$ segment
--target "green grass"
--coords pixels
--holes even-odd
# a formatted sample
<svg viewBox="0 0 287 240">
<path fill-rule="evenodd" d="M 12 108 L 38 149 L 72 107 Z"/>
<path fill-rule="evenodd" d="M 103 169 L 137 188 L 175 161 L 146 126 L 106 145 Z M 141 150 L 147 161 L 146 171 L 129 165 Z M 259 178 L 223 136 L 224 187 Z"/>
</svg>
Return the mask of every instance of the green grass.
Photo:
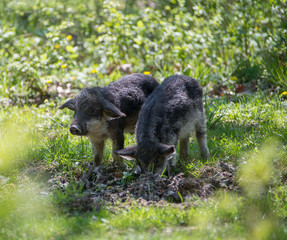
<svg viewBox="0 0 287 240">
<path fill-rule="evenodd" d="M 72 112 L 57 110 L 56 106 L 42 105 L 38 108 L 5 108 L 0 111 L 1 127 L 1 141 L 7 134 L 9 128 L 18 129 L 14 134 L 19 134 L 6 142 L 6 146 L 12 143 L 22 144 L 20 140 L 26 136 L 25 131 L 35 135 L 24 149 L 14 150 L 13 157 L 15 163 L 19 163 L 18 168 L 2 160 L 0 189 L 2 202 L 0 213 L 1 217 L 0 226 L 3 239 L 133 239 L 205 239 L 226 238 L 285 239 L 287 226 L 284 218 L 287 209 L 286 169 L 287 149 L 286 110 L 277 96 L 271 97 L 265 94 L 258 93 L 249 97 L 241 97 L 230 99 L 221 99 L 207 98 L 205 103 L 208 122 L 208 141 L 211 157 L 206 163 L 200 162 L 198 146 L 194 141 L 190 146 L 191 158 L 186 170 L 196 175 L 206 164 L 211 165 L 219 161 L 234 162 L 241 167 L 237 178 L 242 189 L 240 193 L 219 192 L 205 201 L 195 197 L 184 205 L 166 203 L 144 206 L 135 202 L 130 205 L 103 205 L 100 209 L 89 212 L 74 211 L 70 212 L 65 210 L 65 203 L 82 194 L 81 188 L 77 187 L 76 176 L 84 172 L 84 163 L 93 160 L 88 139 L 72 136 L 68 131 L 68 125 L 71 119 Z M 39 165 L 45 168 L 54 169 L 53 175 L 69 177 L 70 183 L 65 192 L 48 190 L 41 180 L 23 174 L 23 169 Z M 105 160 L 106 164 L 111 160 L 111 146 L 109 142 L 106 148 Z M 128 136 L 127 144 L 133 144 L 133 136 Z M 1 154 L 8 150 L 1 148 Z M 3 140 L 0 146 L 4 146 Z"/>
<path fill-rule="evenodd" d="M 209 132 L 210 141 L 209 142 L 213 155 L 223 159 L 231 157 L 236 158 L 253 149 L 259 146 L 269 137 L 276 136 L 282 141 L 286 142 L 287 137 L 286 126 L 286 117 L 283 110 L 281 108 L 281 103 L 276 99 L 270 99 L 270 96 L 260 96 L 244 97 L 230 101 L 226 99 L 214 100 L 206 103 L 208 124 L 211 128 Z M 208 119 L 211 114 L 213 119 Z"/>
</svg>

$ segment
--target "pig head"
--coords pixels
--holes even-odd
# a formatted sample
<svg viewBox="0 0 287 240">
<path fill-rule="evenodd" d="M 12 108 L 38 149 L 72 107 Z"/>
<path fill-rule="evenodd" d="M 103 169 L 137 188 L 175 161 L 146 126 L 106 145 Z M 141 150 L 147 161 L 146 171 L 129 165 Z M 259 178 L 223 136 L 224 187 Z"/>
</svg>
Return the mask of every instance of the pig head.
<svg viewBox="0 0 287 240">
<path fill-rule="evenodd" d="M 94 88 L 86 88 L 82 90 L 80 94 L 74 98 L 69 100 L 59 107 L 59 109 L 67 108 L 74 111 L 74 116 L 69 130 L 71 134 L 81 136 L 88 136 L 92 144 L 93 149 L 94 161 L 96 165 L 100 165 L 103 155 L 104 146 L 104 142 L 108 137 L 112 138 L 115 149 L 123 147 L 123 131 L 108 131 L 112 126 L 116 129 L 118 128 L 120 123 L 118 119 L 126 117 L 126 114 L 122 112 L 110 101 L 103 96 L 101 87 L 96 87 Z M 114 158 L 120 159 L 115 156 Z"/>
<path fill-rule="evenodd" d="M 74 98 L 69 100 L 59 107 L 59 109 L 67 108 L 74 111 L 74 116 L 69 129 L 72 135 L 85 136 L 89 135 L 93 132 L 95 128 L 102 126 L 104 121 L 111 120 L 121 118 L 127 116 L 119 110 L 115 105 L 108 100 L 103 97 L 100 88 L 96 87 L 94 88 L 87 88 L 82 91 L 79 95 Z"/>
</svg>

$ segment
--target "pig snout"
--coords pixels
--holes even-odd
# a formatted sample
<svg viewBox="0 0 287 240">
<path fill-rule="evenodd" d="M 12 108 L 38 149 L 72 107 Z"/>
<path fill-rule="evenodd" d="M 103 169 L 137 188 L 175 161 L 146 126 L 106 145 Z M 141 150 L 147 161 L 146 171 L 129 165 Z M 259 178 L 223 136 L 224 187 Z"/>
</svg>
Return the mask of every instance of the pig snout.
<svg viewBox="0 0 287 240">
<path fill-rule="evenodd" d="M 81 129 L 78 125 L 74 124 L 70 126 L 70 130 L 69 128 L 71 134 L 76 135 L 82 135 L 82 133 Z"/>
<path fill-rule="evenodd" d="M 136 175 L 140 175 L 143 171 L 141 169 L 139 165 L 138 164 L 134 172 Z"/>
</svg>

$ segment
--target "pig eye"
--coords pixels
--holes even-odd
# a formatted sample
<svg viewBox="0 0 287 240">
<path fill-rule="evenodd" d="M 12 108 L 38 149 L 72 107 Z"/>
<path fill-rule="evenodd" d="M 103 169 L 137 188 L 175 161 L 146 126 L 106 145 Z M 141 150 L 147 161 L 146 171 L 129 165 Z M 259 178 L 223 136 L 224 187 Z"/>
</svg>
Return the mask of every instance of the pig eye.
<svg viewBox="0 0 287 240">
<path fill-rule="evenodd" d="M 92 117 L 97 117 L 98 116 L 98 112 L 97 111 L 93 109 L 90 109 L 86 111 L 86 114 Z"/>
</svg>

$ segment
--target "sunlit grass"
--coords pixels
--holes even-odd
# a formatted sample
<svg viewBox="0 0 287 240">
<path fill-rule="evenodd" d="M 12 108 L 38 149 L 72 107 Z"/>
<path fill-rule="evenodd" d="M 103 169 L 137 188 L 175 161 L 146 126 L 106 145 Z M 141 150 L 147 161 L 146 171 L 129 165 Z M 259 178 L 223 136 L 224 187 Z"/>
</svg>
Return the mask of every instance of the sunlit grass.
<svg viewBox="0 0 287 240">
<path fill-rule="evenodd" d="M 256 149 L 269 137 L 275 136 L 285 142 L 287 138 L 287 133 L 286 128 L 287 124 L 286 115 L 286 111 L 281 106 L 278 96 L 271 97 L 259 94 L 248 97 L 244 97 L 233 100 L 224 99 L 215 100 L 211 99 L 206 101 L 207 114 L 208 124 L 210 127 L 208 130 L 209 144 L 214 155 L 220 158 L 233 161 L 244 154 L 244 153 L 253 149 Z M 210 122 L 214 121 L 213 119 L 220 119 L 214 125 L 210 126 Z M 212 113 L 212 120 L 208 117 Z"/>
<path fill-rule="evenodd" d="M 160 206 L 140 206 L 136 203 L 122 208 L 107 206 L 84 213 L 76 210 L 65 210 L 65 202 L 69 202 L 74 197 L 83 194 L 76 180 L 76 176 L 83 173 L 85 164 L 93 160 L 89 139 L 73 136 L 69 133 L 68 128 L 72 115 L 70 111 L 58 111 L 55 104 L 46 103 L 38 108 L 9 108 L 0 110 L 1 148 L 1 159 L 13 160 L 7 165 L 1 165 L 0 174 L 0 212 L 1 218 L 0 223 L 1 233 L 4 238 L 15 239 L 95 239 L 160 239 L 164 237 L 168 239 L 245 238 L 259 239 L 284 238 L 287 227 L 282 218 L 287 212 L 286 202 L 287 190 L 284 186 L 287 153 L 286 144 L 286 112 L 278 98 L 274 97 L 267 100 L 265 95 L 258 94 L 247 98 L 229 99 L 206 99 L 208 126 L 208 143 L 212 157 L 205 163 L 200 160 L 198 147 L 195 140 L 190 145 L 190 154 L 191 160 L 187 163 L 185 172 L 199 177 L 200 169 L 207 164 L 211 165 L 219 161 L 234 162 L 240 167 L 236 177 L 241 189 L 239 193 L 219 192 L 205 202 L 198 198 L 193 198 L 184 206 L 165 203 Z M 57 192 L 49 190 L 48 186 L 39 181 L 35 182 L 31 176 L 25 174 L 26 169 L 40 164 L 48 169 L 52 169 L 57 176 L 65 175 L 71 180 L 64 193 L 61 189 Z M 107 141 L 104 164 L 111 162 L 111 143 Z M 126 135 L 125 145 L 134 145 L 134 136 Z"/>
</svg>

